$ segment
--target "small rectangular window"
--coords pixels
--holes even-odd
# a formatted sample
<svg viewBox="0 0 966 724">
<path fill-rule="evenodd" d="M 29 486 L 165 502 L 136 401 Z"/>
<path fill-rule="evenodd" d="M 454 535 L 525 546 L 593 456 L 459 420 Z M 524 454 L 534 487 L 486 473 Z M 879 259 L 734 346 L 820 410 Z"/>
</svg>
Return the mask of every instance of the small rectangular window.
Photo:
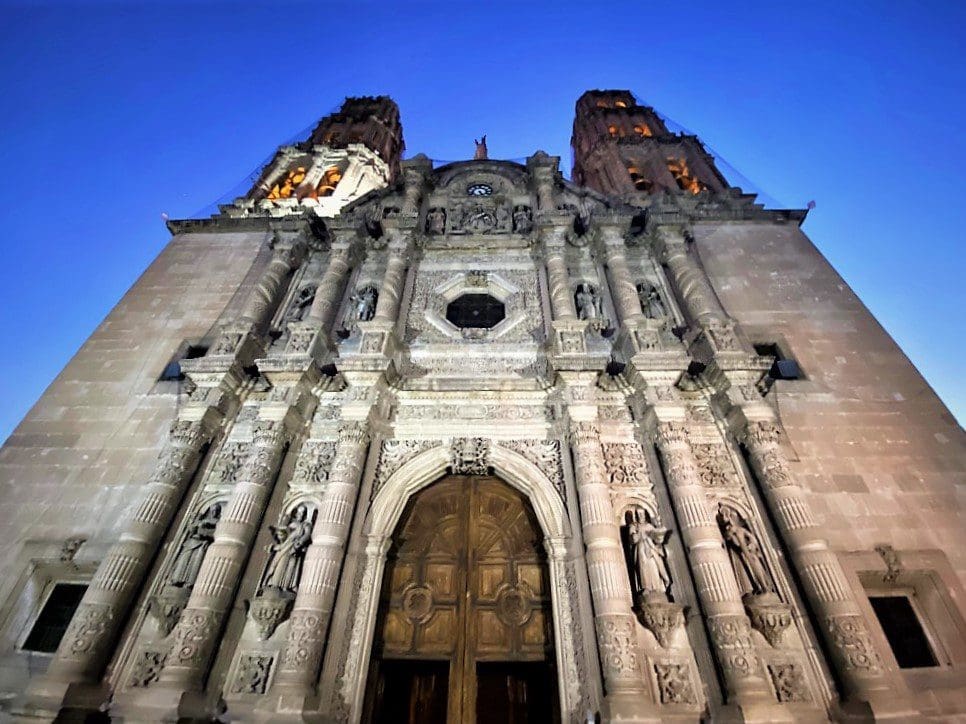
<svg viewBox="0 0 966 724">
<path fill-rule="evenodd" d="M 45 653 L 55 652 L 87 588 L 84 584 L 57 583 L 44 605 L 22 647 L 23 650 Z"/>
<path fill-rule="evenodd" d="M 936 667 L 938 663 L 929 643 L 922 625 L 908 597 L 902 595 L 870 596 L 870 602 L 877 617 L 900 668 Z"/>
<path fill-rule="evenodd" d="M 768 342 L 766 343 L 754 343 L 754 348 L 757 355 L 764 357 L 774 357 L 774 363 L 768 373 L 769 377 L 774 380 L 794 380 L 801 379 L 803 376 L 796 360 L 786 356 L 775 342 Z"/>
<path fill-rule="evenodd" d="M 167 381 L 184 380 L 184 375 L 181 369 L 180 362 L 187 359 L 196 359 L 205 356 L 209 347 L 202 345 L 183 345 L 165 367 L 159 378 L 160 381 Z"/>
</svg>

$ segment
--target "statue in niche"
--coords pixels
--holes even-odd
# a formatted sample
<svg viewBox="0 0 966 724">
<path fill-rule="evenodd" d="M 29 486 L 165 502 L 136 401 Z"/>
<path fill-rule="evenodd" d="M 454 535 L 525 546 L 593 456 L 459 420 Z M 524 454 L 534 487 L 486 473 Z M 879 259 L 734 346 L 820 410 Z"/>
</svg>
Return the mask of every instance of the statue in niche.
<svg viewBox="0 0 966 724">
<path fill-rule="evenodd" d="M 666 600 L 671 582 L 667 565 L 665 544 L 669 535 L 669 531 L 655 526 L 648 512 L 639 510 L 627 515 L 627 555 L 631 565 L 632 581 L 635 597 L 649 598 L 656 594 Z"/>
<path fill-rule="evenodd" d="M 310 310 L 315 297 L 316 291 L 316 287 L 311 285 L 303 287 L 299 290 L 285 316 L 285 322 L 288 323 L 302 321 Z"/>
<path fill-rule="evenodd" d="M 645 281 L 637 284 L 636 288 L 641 306 L 645 316 L 651 319 L 660 319 L 667 316 L 667 311 L 658 289 L 649 282 Z"/>
<path fill-rule="evenodd" d="M 577 286 L 575 298 L 579 320 L 589 320 L 600 319 L 603 317 L 602 308 L 602 301 L 595 287 L 586 283 L 582 283 Z"/>
<path fill-rule="evenodd" d="M 373 286 L 368 285 L 357 290 L 349 298 L 350 306 L 345 318 L 345 326 L 347 327 L 358 322 L 363 322 L 370 321 L 374 316 L 378 293 Z"/>
<path fill-rule="evenodd" d="M 528 234 L 532 229 L 532 213 L 530 207 L 525 205 L 519 205 L 514 207 L 512 215 L 513 229 L 514 233 Z"/>
<path fill-rule="evenodd" d="M 446 217 L 446 213 L 445 209 L 439 207 L 435 207 L 428 210 L 426 221 L 426 233 L 433 235 L 441 235 L 445 233 Z"/>
<path fill-rule="evenodd" d="M 279 592 L 294 593 L 298 586 L 306 550 L 310 544 L 313 524 L 305 504 L 299 504 L 292 510 L 286 523 L 280 526 L 269 526 L 275 542 L 270 547 L 270 553 L 259 589 L 260 594 L 269 588 Z"/>
<path fill-rule="evenodd" d="M 214 533 L 222 512 L 222 503 L 217 501 L 200 513 L 188 528 L 170 571 L 168 583 L 174 587 L 185 588 L 193 586 L 208 548 L 214 540 Z"/>
<path fill-rule="evenodd" d="M 746 523 L 735 509 L 719 502 L 718 521 L 737 576 L 745 591 L 757 595 L 775 593 L 775 587 L 768 572 L 763 552 L 757 538 Z"/>
</svg>

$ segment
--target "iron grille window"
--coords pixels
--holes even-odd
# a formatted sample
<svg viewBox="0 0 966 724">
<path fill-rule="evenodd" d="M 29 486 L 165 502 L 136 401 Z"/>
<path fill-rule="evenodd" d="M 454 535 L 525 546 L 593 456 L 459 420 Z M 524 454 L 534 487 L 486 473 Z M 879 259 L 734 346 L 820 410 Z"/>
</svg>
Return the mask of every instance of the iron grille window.
<svg viewBox="0 0 966 724">
<path fill-rule="evenodd" d="M 45 653 L 54 653 L 64 635 L 72 617 L 78 606 L 87 588 L 84 584 L 57 583 L 51 592 L 22 647 L 24 650 Z"/>
</svg>

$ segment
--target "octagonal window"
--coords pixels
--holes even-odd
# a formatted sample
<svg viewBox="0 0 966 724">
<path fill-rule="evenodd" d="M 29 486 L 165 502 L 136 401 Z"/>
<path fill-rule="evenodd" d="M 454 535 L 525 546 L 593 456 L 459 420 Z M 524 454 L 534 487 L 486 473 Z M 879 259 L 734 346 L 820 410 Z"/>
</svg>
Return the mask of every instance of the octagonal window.
<svg viewBox="0 0 966 724">
<path fill-rule="evenodd" d="M 489 294 L 471 293 L 462 295 L 448 304 L 446 311 L 446 319 L 459 328 L 492 328 L 505 318 L 505 304 Z"/>
</svg>

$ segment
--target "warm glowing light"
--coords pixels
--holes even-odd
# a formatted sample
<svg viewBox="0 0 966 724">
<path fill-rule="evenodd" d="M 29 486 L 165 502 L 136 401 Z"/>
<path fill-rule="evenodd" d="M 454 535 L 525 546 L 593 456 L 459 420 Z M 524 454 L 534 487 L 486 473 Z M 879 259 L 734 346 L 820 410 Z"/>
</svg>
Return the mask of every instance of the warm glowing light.
<svg viewBox="0 0 966 724">
<path fill-rule="evenodd" d="M 634 185 L 637 190 L 649 192 L 653 186 L 653 184 L 642 176 L 639 169 L 634 166 L 629 166 L 627 170 Z"/>
<path fill-rule="evenodd" d="M 304 181 L 307 172 L 305 167 L 300 166 L 289 172 L 284 181 L 275 185 L 269 193 L 266 198 L 270 200 L 289 198 L 293 195 L 298 186 Z"/>
<path fill-rule="evenodd" d="M 606 101 L 602 99 L 596 101 L 596 106 L 600 108 L 607 108 L 608 106 Z"/>
<path fill-rule="evenodd" d="M 620 108 L 627 108 L 627 103 L 623 101 L 619 100 L 615 101 L 615 107 Z"/>
<path fill-rule="evenodd" d="M 671 157 L 667 159 L 667 168 L 674 178 L 680 189 L 695 194 L 705 190 L 706 186 L 694 176 L 688 167 L 686 160 L 682 158 L 675 158 Z"/>
<path fill-rule="evenodd" d="M 612 124 L 608 126 L 608 131 L 611 136 L 614 137 L 618 136 L 618 129 L 616 125 Z"/>
<path fill-rule="evenodd" d="M 638 124 L 633 127 L 634 132 L 641 136 L 646 137 L 650 137 L 654 135 L 648 126 L 644 124 Z"/>
<path fill-rule="evenodd" d="M 330 196 L 334 193 L 335 189 L 342 177 L 342 171 L 336 166 L 332 166 L 326 170 L 320 182 L 312 196 L 313 198 Z"/>
</svg>

